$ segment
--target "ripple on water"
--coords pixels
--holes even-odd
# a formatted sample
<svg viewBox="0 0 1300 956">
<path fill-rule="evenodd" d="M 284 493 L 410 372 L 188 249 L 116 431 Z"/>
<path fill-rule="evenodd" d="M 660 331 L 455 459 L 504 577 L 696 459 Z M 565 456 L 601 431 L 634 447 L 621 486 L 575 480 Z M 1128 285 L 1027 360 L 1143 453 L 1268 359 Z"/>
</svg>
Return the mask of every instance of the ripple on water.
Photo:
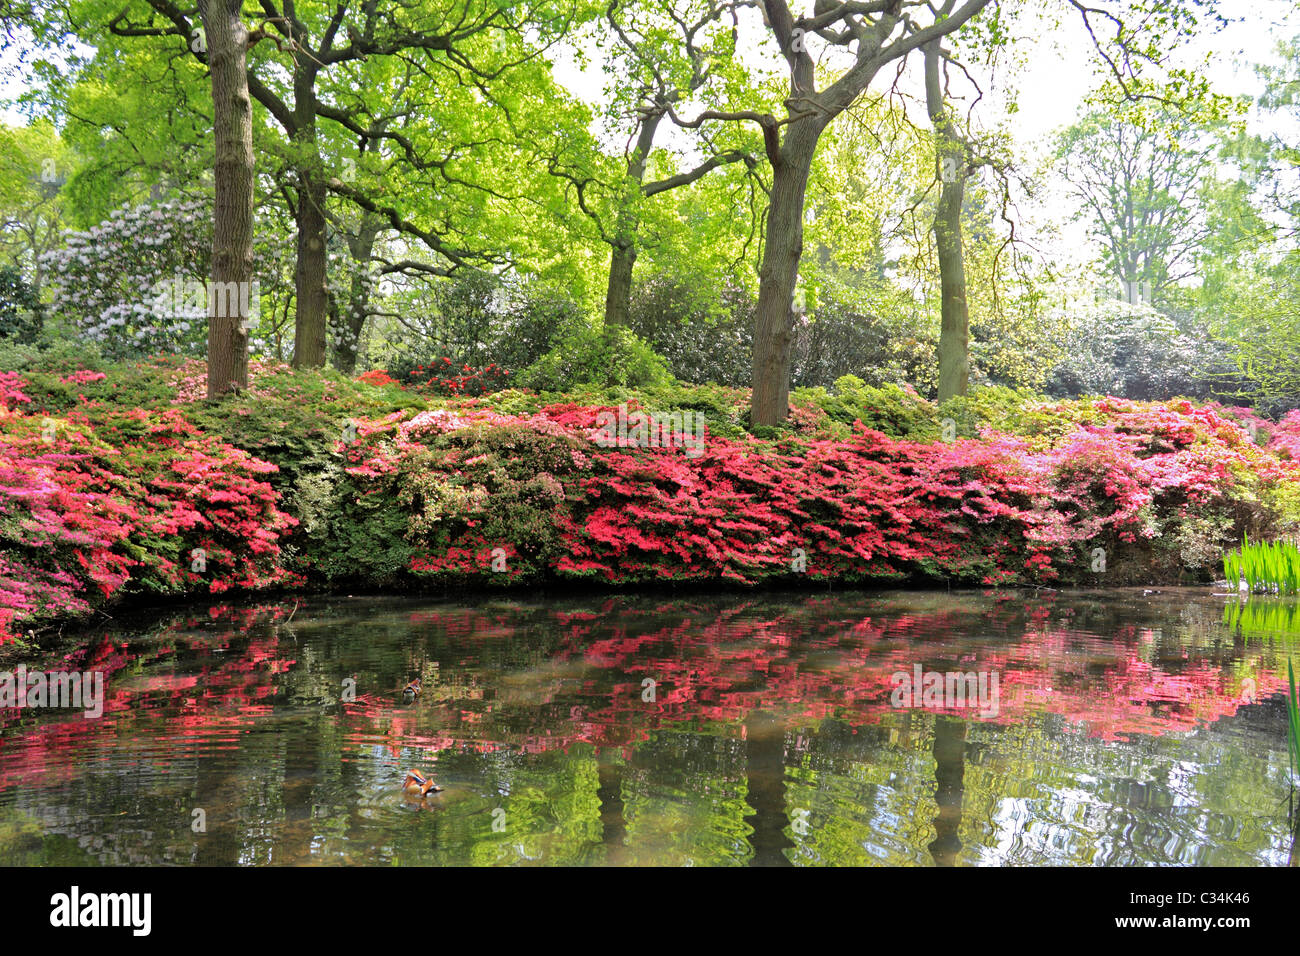
<svg viewBox="0 0 1300 956">
<path fill-rule="evenodd" d="M 511 864 L 888 864 L 1259 865 L 1286 862 L 1285 646 L 1257 627 L 1247 632 L 1203 593 L 1172 593 L 1136 601 L 1112 593 L 1000 599 L 978 594 L 864 594 L 482 601 L 472 606 L 413 600 L 303 602 L 288 625 L 286 608 L 220 610 L 199 628 L 181 618 L 140 635 L 94 634 L 68 666 L 100 669 L 107 684 L 102 718 L 55 710 L 0 710 L 0 863 L 53 862 Z M 923 670 L 996 672 L 1000 681 L 999 714 L 986 720 L 960 705 L 893 708 L 894 674 Z M 408 767 L 420 767 L 448 788 L 430 799 L 412 802 L 400 790 Z M 422 697 L 404 706 L 397 693 L 414 676 L 422 677 Z M 206 832 L 189 827 L 195 809 L 206 814 Z"/>
</svg>

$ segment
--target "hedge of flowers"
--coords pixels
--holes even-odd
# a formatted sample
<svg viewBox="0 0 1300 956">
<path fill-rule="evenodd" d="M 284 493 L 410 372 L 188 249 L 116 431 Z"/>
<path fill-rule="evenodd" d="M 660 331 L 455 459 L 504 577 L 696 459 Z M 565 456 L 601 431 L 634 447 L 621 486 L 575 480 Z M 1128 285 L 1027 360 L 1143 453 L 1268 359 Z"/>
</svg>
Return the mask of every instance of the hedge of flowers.
<svg viewBox="0 0 1300 956">
<path fill-rule="evenodd" d="M 281 562 L 280 539 L 295 520 L 277 508 L 276 494 L 263 477 L 276 467 L 199 430 L 177 409 L 157 411 L 84 401 L 60 415 L 23 412 L 31 403 L 20 375 L 0 374 L 0 643 L 25 624 L 80 614 L 123 594 L 145 592 L 160 594 L 212 593 L 300 582 Z M 61 379 L 74 387 L 103 379 L 104 375 L 85 371 Z"/>
<path fill-rule="evenodd" d="M 337 507 L 344 528 L 361 525 L 373 500 L 397 505 L 408 574 L 441 581 L 509 582 L 588 578 L 610 583 L 661 581 L 899 581 L 918 577 L 977 585 L 1177 579 L 1181 572 L 1205 574 L 1222 546 L 1248 525 L 1277 531 L 1295 514 L 1300 469 L 1296 462 L 1253 443 L 1239 422 L 1184 402 L 1157 405 L 1108 399 L 1070 410 L 1105 424 L 1080 424 L 1046 447 L 1027 438 L 988 431 L 979 439 L 930 442 L 903 441 L 859 425 L 847 440 L 790 435 L 774 441 L 711 437 L 699 458 L 671 448 L 603 448 L 595 443 L 600 408 L 556 403 L 529 415 L 503 415 L 475 407 L 395 414 L 367 424 L 343 450 L 348 462 Z"/>
<path fill-rule="evenodd" d="M 679 447 L 603 447 L 600 417 L 617 409 L 669 411 L 645 395 L 547 397 L 511 391 L 480 399 L 432 399 L 371 372 L 354 381 L 268 366 L 256 370 L 248 392 L 219 404 L 206 403 L 186 385 L 196 370 L 176 363 L 152 368 L 61 369 L 0 374 L 0 629 L 77 613 L 130 593 L 205 593 L 303 584 L 420 587 L 587 581 L 613 585 L 661 582 L 732 584 L 931 581 L 980 586 L 1209 580 L 1223 547 L 1247 531 L 1257 539 L 1295 530 L 1300 514 L 1300 415 L 1253 430 L 1245 412 L 1180 402 L 1144 403 L 1112 399 L 1049 403 L 1016 398 L 1012 414 L 972 400 L 966 420 L 982 426 L 980 436 L 922 441 L 869 428 L 860 421 L 908 421 L 927 434 L 942 410 L 911 396 L 905 417 L 846 406 L 843 395 L 796 407 L 791 428 L 771 438 L 754 437 L 721 420 L 694 455 Z M 674 397 L 727 410 L 735 396 L 679 388 Z M 192 570 L 194 548 L 206 553 L 206 570 Z"/>
</svg>

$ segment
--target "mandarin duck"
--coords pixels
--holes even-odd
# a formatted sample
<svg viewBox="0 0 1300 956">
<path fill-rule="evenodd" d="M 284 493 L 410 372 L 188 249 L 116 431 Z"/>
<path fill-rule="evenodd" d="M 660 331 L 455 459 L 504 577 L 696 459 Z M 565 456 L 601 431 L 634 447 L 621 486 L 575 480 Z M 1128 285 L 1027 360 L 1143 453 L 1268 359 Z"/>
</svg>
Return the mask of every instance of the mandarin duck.
<svg viewBox="0 0 1300 956">
<path fill-rule="evenodd" d="M 413 795 L 424 796 L 432 792 L 437 792 L 443 789 L 430 778 L 426 778 L 419 769 L 409 769 L 404 782 L 403 789 L 405 793 Z"/>
</svg>

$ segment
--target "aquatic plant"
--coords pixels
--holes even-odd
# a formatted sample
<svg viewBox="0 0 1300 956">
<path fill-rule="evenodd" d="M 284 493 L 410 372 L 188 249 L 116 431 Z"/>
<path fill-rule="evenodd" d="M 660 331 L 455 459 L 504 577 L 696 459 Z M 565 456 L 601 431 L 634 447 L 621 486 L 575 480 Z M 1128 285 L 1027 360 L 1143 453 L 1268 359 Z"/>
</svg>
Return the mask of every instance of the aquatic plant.
<svg viewBox="0 0 1300 956">
<path fill-rule="evenodd" d="M 1239 588 L 1243 582 L 1250 592 L 1275 592 L 1281 594 L 1294 594 L 1300 591 L 1300 549 L 1294 543 L 1285 541 L 1260 542 L 1252 543 L 1247 536 L 1243 540 L 1241 548 L 1227 552 L 1223 559 L 1225 576 L 1230 586 Z"/>
</svg>

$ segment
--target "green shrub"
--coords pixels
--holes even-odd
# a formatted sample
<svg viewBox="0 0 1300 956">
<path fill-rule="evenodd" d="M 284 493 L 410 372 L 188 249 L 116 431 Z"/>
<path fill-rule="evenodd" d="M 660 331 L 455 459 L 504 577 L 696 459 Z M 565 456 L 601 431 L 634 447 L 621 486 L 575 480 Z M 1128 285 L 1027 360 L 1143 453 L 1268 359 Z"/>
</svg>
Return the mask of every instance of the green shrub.
<svg viewBox="0 0 1300 956">
<path fill-rule="evenodd" d="M 665 362 L 650 346 L 624 327 L 596 328 L 583 324 L 571 324 L 559 337 L 542 357 L 520 375 L 520 384 L 541 391 L 569 390 L 580 384 L 636 386 L 663 385 L 671 380 Z"/>
<path fill-rule="evenodd" d="M 967 395 L 953 397 L 940 405 L 936 413 L 941 423 L 946 418 L 953 419 L 958 437 L 978 438 L 982 429 L 990 428 L 1005 433 L 1053 442 L 1074 429 L 1075 423 L 1069 414 L 1050 407 L 1058 404 L 1029 389 L 1014 389 L 1003 386 L 986 386 L 971 390 Z"/>
<path fill-rule="evenodd" d="M 69 372 L 85 368 L 108 372 L 111 368 L 104 360 L 100 351 L 94 344 L 72 339 L 51 339 L 47 335 L 36 341 L 26 343 L 6 338 L 0 340 L 0 371 L 28 371 Z"/>
<path fill-rule="evenodd" d="M 852 374 L 837 379 L 831 392 L 819 387 L 797 389 L 792 395 L 792 404 L 812 404 L 824 410 L 831 419 L 848 425 L 859 420 L 867 427 L 884 433 L 892 437 L 917 441 L 933 441 L 940 437 L 939 417 L 934 405 L 911 390 L 894 384 L 877 387 L 869 386 Z"/>
<path fill-rule="evenodd" d="M 512 388 L 498 391 L 483 397 L 481 404 L 503 415 L 528 415 L 534 413 L 548 402 L 537 394 Z"/>
<path fill-rule="evenodd" d="M 9 340 L 21 344 L 33 344 L 41 332 L 43 323 L 43 311 L 37 295 L 16 267 L 10 265 L 0 266 L 0 339 Z"/>
</svg>

